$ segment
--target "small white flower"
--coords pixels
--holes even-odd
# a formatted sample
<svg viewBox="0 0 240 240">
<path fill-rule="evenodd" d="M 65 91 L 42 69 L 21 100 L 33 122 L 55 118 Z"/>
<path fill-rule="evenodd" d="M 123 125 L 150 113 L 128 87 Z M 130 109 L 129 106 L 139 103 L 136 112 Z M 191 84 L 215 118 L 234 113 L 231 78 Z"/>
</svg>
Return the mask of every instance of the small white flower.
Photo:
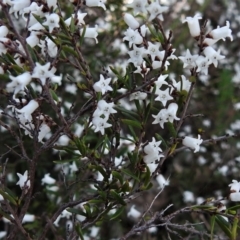
<svg viewBox="0 0 240 240">
<path fill-rule="evenodd" d="M 12 81 L 12 82 L 7 84 L 7 90 L 10 92 L 14 91 L 13 97 L 15 97 L 15 95 L 21 91 L 24 91 L 25 87 L 29 84 L 32 78 L 30 73 L 28 72 L 24 72 L 24 73 L 15 77 L 10 75 L 11 76 L 9 76 Z"/>
<path fill-rule="evenodd" d="M 104 3 L 106 1 L 102 0 L 86 0 L 86 6 L 91 7 L 102 7 L 105 11 L 106 9 L 106 7 Z"/>
<path fill-rule="evenodd" d="M 109 118 L 110 114 L 116 113 L 117 112 L 113 107 L 115 106 L 113 102 L 112 103 L 108 103 L 104 100 L 100 100 L 98 103 L 98 104 L 97 108 L 93 114 L 94 117 L 98 116 L 99 118 L 102 114 L 103 115 L 107 118 Z"/>
<path fill-rule="evenodd" d="M 30 214 L 26 213 L 23 218 L 22 223 L 25 224 L 23 223 L 33 222 L 35 219 L 35 215 Z"/>
<path fill-rule="evenodd" d="M 145 52 L 145 51 L 144 47 L 139 47 L 139 48 L 134 45 L 133 46 L 133 50 L 128 52 L 128 53 L 130 57 L 130 59 L 128 59 L 128 62 L 132 62 L 133 63 L 135 67 L 140 66 L 143 62 L 143 56 Z"/>
<path fill-rule="evenodd" d="M 140 26 L 138 22 L 132 15 L 128 13 L 124 13 L 123 16 L 123 18 L 125 22 L 128 26 L 134 30 L 138 28 L 140 27 L 138 26 Z"/>
<path fill-rule="evenodd" d="M 38 102 L 35 100 L 31 100 L 27 105 L 20 109 L 15 108 L 15 110 L 19 113 L 21 113 L 24 117 L 24 118 L 30 122 L 31 122 L 32 118 L 31 114 L 36 110 L 39 106 Z"/>
<path fill-rule="evenodd" d="M 70 172 L 71 174 L 78 171 L 78 168 L 74 160 L 73 163 L 69 166 Z"/>
<path fill-rule="evenodd" d="M 205 74 L 206 75 L 208 75 L 208 70 L 210 63 L 210 62 L 208 58 L 203 56 L 199 56 L 196 60 L 197 70 L 197 72 L 201 72 Z"/>
<path fill-rule="evenodd" d="M 156 178 L 157 181 L 159 185 L 159 188 L 162 189 L 166 186 L 169 185 L 169 180 L 168 179 L 166 180 L 162 174 L 159 174 Z"/>
<path fill-rule="evenodd" d="M 113 90 L 111 86 L 109 86 L 110 82 L 111 82 L 111 78 L 104 79 L 104 77 L 101 73 L 100 78 L 100 80 L 93 85 L 94 90 L 97 92 L 102 92 L 100 93 L 104 94 L 108 91 L 112 91 Z"/>
<path fill-rule="evenodd" d="M 139 12 L 142 13 L 146 13 L 146 10 L 147 0 L 135 0 L 130 4 L 129 3 L 128 7 L 133 8 L 134 15 L 138 14 Z"/>
<path fill-rule="evenodd" d="M 189 148 L 194 150 L 194 153 L 199 151 L 200 147 L 200 143 L 201 144 L 203 140 L 202 140 L 200 135 L 199 134 L 197 140 L 196 138 L 188 137 L 189 136 L 184 137 L 183 141 L 182 139 L 182 144 L 187 147 L 189 147 Z"/>
<path fill-rule="evenodd" d="M 135 205 L 133 205 L 130 209 L 127 215 L 128 217 L 139 218 L 141 216 L 141 212 L 139 212 L 139 211 L 135 209 Z"/>
<path fill-rule="evenodd" d="M 152 61 L 156 60 L 155 59 L 155 57 L 159 57 L 161 60 L 161 52 L 159 51 L 160 43 L 158 42 L 154 44 L 148 41 L 148 47 L 147 52 L 151 57 Z"/>
<path fill-rule="evenodd" d="M 217 40 L 221 39 L 225 41 L 225 38 L 228 37 L 232 40 L 231 41 L 233 40 L 232 33 L 231 35 L 232 30 L 228 27 L 230 27 L 230 25 L 229 21 L 226 21 L 226 26 L 222 27 L 217 26 L 219 27 L 218 28 L 211 31 L 209 34 L 213 39 Z"/>
<path fill-rule="evenodd" d="M 46 63 L 45 65 L 41 65 L 37 62 L 35 67 L 33 71 L 32 77 L 35 78 L 39 78 L 41 81 L 42 85 L 45 85 L 46 83 L 46 81 L 49 77 L 50 79 L 56 76 L 53 74 L 56 72 L 56 68 L 54 67 L 53 66 L 50 70 L 50 64 L 51 66 L 50 62 Z"/>
<path fill-rule="evenodd" d="M 198 57 L 198 55 L 191 55 L 190 51 L 188 50 L 190 49 L 187 49 L 185 57 L 179 56 L 181 57 L 177 57 L 182 61 L 183 61 L 184 65 L 183 64 L 183 68 L 193 68 L 197 65 L 196 64 L 195 62 Z"/>
<path fill-rule="evenodd" d="M 220 49 L 217 51 L 216 51 L 210 46 L 209 46 L 205 48 L 203 52 L 204 52 L 205 56 L 209 59 L 210 63 L 213 63 L 216 68 L 218 64 L 218 61 L 223 59 L 226 57 L 222 55 L 220 55 Z"/>
<path fill-rule="evenodd" d="M 82 26 L 80 25 L 85 25 L 84 18 L 87 14 L 88 13 L 81 13 L 79 10 L 77 13 L 77 25 Z M 70 26 L 72 18 L 74 21 L 75 15 L 76 14 L 71 14 L 73 15 L 69 18 L 65 20 L 65 24 L 68 26 Z"/>
<path fill-rule="evenodd" d="M 163 104 L 164 108 L 169 100 L 173 99 L 173 98 L 170 94 L 169 92 L 169 88 L 167 88 L 164 90 L 157 89 L 156 92 L 157 98 L 156 96 L 155 101 L 159 101 Z"/>
<path fill-rule="evenodd" d="M 132 28 L 128 28 L 126 32 L 125 33 L 124 32 L 125 36 L 123 39 L 125 42 L 125 40 L 129 42 L 129 47 L 132 47 L 133 44 L 141 44 L 143 42 L 143 38 L 142 37 L 139 33 L 138 30 L 133 30 Z"/>
<path fill-rule="evenodd" d="M 192 37 L 196 37 L 200 36 L 200 28 L 199 19 L 201 19 L 203 18 L 199 15 L 197 14 L 193 17 L 187 17 L 183 22 L 183 23 L 187 22 L 188 24 L 188 28 L 189 26 L 190 33 Z"/>
<path fill-rule="evenodd" d="M 45 174 L 41 181 L 43 186 L 43 184 L 54 184 L 56 181 L 54 178 L 50 177 L 50 173 L 46 173 L 48 174 Z"/>
<path fill-rule="evenodd" d="M 132 93 L 130 96 L 130 100 L 129 98 L 130 101 L 135 100 L 145 100 L 147 98 L 147 94 L 143 92 L 137 91 L 139 92 Z"/>
<path fill-rule="evenodd" d="M 184 75 L 181 75 L 181 80 L 177 82 L 176 81 L 175 79 L 172 79 L 173 85 L 177 90 L 177 91 L 181 92 L 180 91 L 184 90 L 188 92 L 191 86 L 191 82 L 189 80 L 188 81 Z"/>
<path fill-rule="evenodd" d="M 44 25 L 48 26 L 49 30 L 49 31 L 51 34 L 54 28 L 58 28 L 60 27 L 59 23 L 60 19 L 59 15 L 55 13 L 51 13 L 53 14 L 46 15 L 46 19 L 47 18 L 45 22 L 42 23 L 42 25 Z"/>
<path fill-rule="evenodd" d="M 105 132 L 105 128 L 108 128 L 112 126 L 111 124 L 107 123 L 107 119 L 105 117 L 104 119 L 100 117 L 94 117 L 92 120 L 92 122 L 95 127 L 94 133 L 95 132 L 96 132 L 100 131 L 103 136 Z"/>
<path fill-rule="evenodd" d="M 184 191 L 183 194 L 184 202 L 187 202 L 185 203 L 190 202 L 194 202 L 195 200 L 194 194 L 190 191 Z"/>
<path fill-rule="evenodd" d="M 97 44 L 98 42 L 98 38 L 97 40 L 98 33 L 97 31 L 98 27 L 96 24 L 95 27 L 87 27 L 85 31 L 84 38 L 92 38 L 94 39 Z M 82 35 L 84 31 L 83 27 L 80 31 L 80 35 Z"/>
<path fill-rule="evenodd" d="M 19 185 L 21 189 L 25 187 L 28 187 L 29 189 L 30 185 L 30 180 L 28 180 L 28 171 L 26 170 L 23 175 L 19 173 L 17 173 L 17 174 L 19 178 L 19 181 L 15 184 L 18 185 Z"/>
<path fill-rule="evenodd" d="M 156 18 L 157 18 L 161 21 L 165 20 L 163 18 L 163 17 L 162 13 L 167 11 L 168 9 L 169 8 L 165 6 L 161 6 L 158 2 L 152 2 L 147 8 L 148 13 L 149 11 L 150 16 L 148 20 L 151 21 Z"/>
</svg>

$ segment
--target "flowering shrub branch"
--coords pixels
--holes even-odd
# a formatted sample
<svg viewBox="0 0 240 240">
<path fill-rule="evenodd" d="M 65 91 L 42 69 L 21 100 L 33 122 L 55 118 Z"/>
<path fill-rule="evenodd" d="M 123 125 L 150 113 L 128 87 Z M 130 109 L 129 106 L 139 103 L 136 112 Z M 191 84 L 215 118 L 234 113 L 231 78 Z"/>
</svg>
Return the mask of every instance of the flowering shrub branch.
<svg viewBox="0 0 240 240">
<path fill-rule="evenodd" d="M 0 238 L 13 239 L 64 239 L 125 239 L 147 232 L 157 233 L 163 227 L 169 240 L 172 236 L 178 239 L 192 236 L 213 238 L 222 236 L 221 230 L 229 239 L 237 239 L 238 214 L 239 206 L 227 207 L 227 201 L 240 202 L 240 184 L 236 179 L 229 185 L 230 193 L 217 200 L 205 199 L 193 205 L 192 192 L 184 191 L 185 206 L 175 208 L 174 204 L 167 204 L 159 210 L 154 209 L 159 199 L 164 199 L 165 188 L 174 180 L 174 175 L 165 180 L 164 169 L 176 155 L 186 149 L 197 155 L 207 143 L 216 143 L 239 137 L 237 132 L 218 137 L 205 137 L 204 131 L 182 132 L 188 120 L 204 117 L 194 110 L 197 86 L 202 76 L 208 76 L 212 67 L 217 68 L 225 56 L 215 49 L 219 40 L 233 40 L 229 21 L 223 26 L 208 30 L 207 20 L 200 24 L 201 17 L 198 13 L 193 17 L 187 16 L 182 22 L 187 23 L 190 34 L 197 46 L 197 50 L 185 49 L 181 54 L 174 44 L 174 31 L 166 32 L 164 16 L 171 8 L 164 6 L 158 1 L 135 0 L 129 5 L 120 4 L 122 19 L 114 21 L 113 9 L 119 9 L 112 2 L 100 0 L 72 1 L 68 3 L 52 0 L 33 1 L 25 0 L 1 0 L 0 4 L 3 17 L 0 28 L 0 66 L 1 86 L 0 93 L 4 98 L 0 111 L 0 130 L 12 139 L 4 144 L 4 150 L 0 157 L 2 164 L 0 187 L 1 214 L 5 228 L 0 233 Z M 123 229 L 112 236 L 106 236 L 105 225 L 121 219 L 124 225 L 129 219 L 135 223 L 129 228 Z M 148 206 L 144 210 L 135 205 L 146 193 L 158 189 L 158 193 L 144 203 Z M 179 220 L 182 214 L 187 215 L 194 214 L 198 216 L 198 223 L 186 223 Z M 108 47 L 110 31 L 117 40 L 122 39 L 117 44 L 121 50 L 115 55 L 113 43 Z M 180 66 L 181 72 L 174 72 L 174 63 Z M 202 222 L 201 215 L 207 215 L 208 219 Z M 107 19 L 111 19 L 106 26 L 102 23 Z M 176 157 L 173 164 L 180 164 Z M 178 25 L 182 30 L 186 26 Z"/>
</svg>

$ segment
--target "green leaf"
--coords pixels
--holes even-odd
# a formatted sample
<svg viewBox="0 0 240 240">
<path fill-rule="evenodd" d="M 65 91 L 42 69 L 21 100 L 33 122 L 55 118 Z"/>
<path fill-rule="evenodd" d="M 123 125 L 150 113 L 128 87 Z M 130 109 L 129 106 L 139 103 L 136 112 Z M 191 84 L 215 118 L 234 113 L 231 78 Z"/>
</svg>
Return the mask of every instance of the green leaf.
<svg viewBox="0 0 240 240">
<path fill-rule="evenodd" d="M 229 223 L 221 216 L 216 215 L 215 219 L 217 223 L 219 226 L 227 236 L 231 239 L 232 234 L 230 229 L 229 228 Z"/>
<path fill-rule="evenodd" d="M 80 46 L 82 46 L 82 45 L 84 38 L 86 30 L 86 26 L 84 26 L 83 31 L 80 37 Z"/>
<path fill-rule="evenodd" d="M 166 124 L 169 131 L 171 135 L 171 137 L 177 138 L 175 137 L 177 137 L 177 133 L 174 127 L 173 123 L 169 122 L 166 123 Z"/>
<path fill-rule="evenodd" d="M 89 165 L 89 168 L 92 169 L 93 169 L 100 172 L 103 176 L 105 181 L 108 181 L 108 176 L 106 172 L 101 166 L 97 165 Z"/>
<path fill-rule="evenodd" d="M 215 215 L 213 215 L 212 217 L 211 215 L 210 221 L 211 231 L 210 232 L 211 236 L 211 240 L 213 240 L 214 229 L 215 223 Z"/>
<path fill-rule="evenodd" d="M 230 239 L 235 240 L 237 239 L 237 234 L 238 224 L 239 220 L 237 216 L 235 217 L 234 217 L 232 226 L 231 233 L 232 238 Z"/>
<path fill-rule="evenodd" d="M 55 90 L 54 92 L 51 88 L 50 90 L 50 93 L 53 99 L 57 102 L 59 102 L 58 97 L 55 92 Z"/>
<path fill-rule="evenodd" d="M 123 212 L 125 208 L 125 206 L 121 206 L 112 216 L 111 214 L 110 221 L 115 219 L 119 217 Z"/>
<path fill-rule="evenodd" d="M 126 204 L 123 199 L 117 192 L 112 189 L 110 191 L 110 196 L 111 196 L 121 204 L 123 205 L 127 205 Z"/>
<path fill-rule="evenodd" d="M 79 215 L 86 216 L 86 214 L 82 209 L 78 208 L 67 208 L 66 210 L 71 213 Z"/>
<path fill-rule="evenodd" d="M 123 179 L 122 175 L 118 172 L 116 171 L 112 171 L 112 176 L 117 179 L 118 179 L 121 184 L 123 184 Z"/>
<path fill-rule="evenodd" d="M 75 136 L 74 141 L 76 145 L 76 146 L 82 155 L 83 156 L 87 155 L 86 154 L 86 147 L 84 141 L 84 139 L 82 138 L 80 139 L 76 137 Z"/>
<path fill-rule="evenodd" d="M 141 129 L 142 127 L 141 123 L 139 123 L 139 121 L 132 120 L 126 119 L 121 119 L 122 122 L 127 125 L 130 126 L 136 127 Z"/>
<path fill-rule="evenodd" d="M 77 57 L 77 54 L 74 50 L 74 49 L 68 46 L 64 46 L 66 45 L 62 46 L 62 51 L 63 51 L 67 53 L 69 53 L 66 55 L 70 55 L 68 54 L 72 55 L 76 57 Z"/>
<path fill-rule="evenodd" d="M 16 206 L 18 205 L 16 201 L 13 196 L 11 196 L 6 192 L 0 189 L 0 193 L 3 197 L 4 199 L 9 201 Z"/>
<path fill-rule="evenodd" d="M 77 233 L 81 240 L 84 240 L 83 232 L 81 227 L 80 224 L 76 224 L 75 227 L 75 229 Z"/>
<path fill-rule="evenodd" d="M 121 171 L 132 178 L 138 182 L 140 182 L 139 178 L 138 177 L 134 175 L 135 174 L 130 171 L 131 170 L 125 169 L 121 169 Z"/>
</svg>

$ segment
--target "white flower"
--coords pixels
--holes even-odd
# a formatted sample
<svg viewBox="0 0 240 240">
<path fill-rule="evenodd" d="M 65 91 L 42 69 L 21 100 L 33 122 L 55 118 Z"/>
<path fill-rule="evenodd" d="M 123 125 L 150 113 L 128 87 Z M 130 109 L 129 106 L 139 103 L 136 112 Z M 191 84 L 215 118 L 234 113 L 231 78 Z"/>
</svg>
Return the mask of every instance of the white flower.
<svg viewBox="0 0 240 240">
<path fill-rule="evenodd" d="M 158 2 L 152 2 L 147 8 L 148 13 L 149 11 L 150 16 L 148 20 L 151 21 L 157 17 L 160 21 L 164 21 L 162 13 L 167 11 L 168 9 L 169 8 L 165 6 L 161 6 Z"/>
<path fill-rule="evenodd" d="M 184 65 L 183 64 L 183 68 L 193 68 L 197 65 L 196 64 L 195 62 L 198 57 L 198 55 L 191 55 L 190 51 L 188 50 L 190 49 L 187 49 L 185 57 L 179 56 L 181 57 L 177 57 L 182 61 L 183 61 Z"/>
<path fill-rule="evenodd" d="M 220 55 L 220 49 L 217 51 L 216 51 L 210 46 L 209 46 L 205 48 L 203 52 L 204 52 L 205 56 L 209 59 L 210 63 L 213 63 L 216 68 L 218 64 L 218 61 L 223 59 L 226 57 L 222 55 Z"/>
<path fill-rule="evenodd" d="M 58 52 L 58 48 L 56 44 L 49 38 L 48 37 L 44 40 L 40 40 L 40 44 L 38 45 L 41 49 L 41 52 L 43 56 L 47 56 L 46 55 L 47 52 L 48 54 L 51 58 L 57 57 L 56 56 Z"/>
<path fill-rule="evenodd" d="M 104 79 L 104 77 L 101 73 L 100 78 L 100 80 L 98 82 L 94 83 L 93 87 L 96 92 L 102 92 L 100 93 L 104 94 L 108 91 L 112 91 L 113 90 L 111 86 L 109 86 L 110 82 L 111 82 L 111 78 Z"/>
<path fill-rule="evenodd" d="M 51 66 L 50 62 L 46 63 L 45 65 L 41 65 L 37 62 L 35 67 L 33 71 L 32 77 L 35 78 L 39 78 L 41 81 L 42 85 L 45 85 L 46 81 L 47 78 L 51 78 L 50 79 L 55 76 L 54 73 L 56 72 L 56 68 L 54 67 L 53 66 L 50 70 L 50 64 Z"/>
<path fill-rule="evenodd" d="M 19 185 L 21 189 L 25 187 L 28 187 L 29 189 L 30 185 L 30 180 L 28 180 L 28 171 L 26 170 L 23 175 L 19 173 L 17 173 L 17 174 L 19 178 L 19 181 L 15 184 L 18 185 Z"/>
<path fill-rule="evenodd" d="M 149 169 L 149 170 L 151 174 L 155 172 L 156 168 L 158 167 L 158 163 L 149 163 L 147 164 L 146 164 Z"/>
<path fill-rule="evenodd" d="M 43 186 L 43 184 L 54 184 L 56 181 L 54 178 L 50 177 L 50 173 L 46 173 L 48 174 L 45 174 L 41 181 Z"/>
<path fill-rule="evenodd" d="M 71 174 L 78 171 L 78 168 L 74 160 L 73 163 L 69 166 L 70 172 Z"/>
<path fill-rule="evenodd" d="M 159 52 L 160 43 L 158 42 L 154 44 L 148 41 L 148 47 L 147 52 L 151 57 L 152 61 L 156 60 L 155 59 L 155 57 L 157 57 L 161 58 L 160 51 Z"/>
<path fill-rule="evenodd" d="M 236 180 L 232 180 L 232 183 L 228 185 L 230 187 L 230 191 L 236 192 L 240 192 L 240 182 L 239 182 Z"/>
<path fill-rule="evenodd" d="M 230 200 L 236 202 L 240 202 L 240 192 L 232 192 L 234 193 L 230 193 L 229 198 Z"/>
<path fill-rule="evenodd" d="M 135 15 L 140 12 L 141 13 L 146 13 L 146 10 L 147 0 L 135 0 L 130 4 L 129 3 L 128 7 L 133 8 L 134 15 Z"/>
<path fill-rule="evenodd" d="M 232 180 L 232 182 L 233 183 L 229 184 L 230 189 L 230 193 L 229 198 L 230 200 L 236 202 L 240 202 L 240 182 L 239 182 L 236 180 Z"/>
<path fill-rule="evenodd" d="M 181 92 L 180 91 L 184 90 L 188 92 L 191 86 L 191 82 L 189 80 L 188 81 L 184 75 L 181 75 L 181 80 L 177 82 L 176 81 L 175 79 L 172 79 L 173 85 L 177 90 L 177 91 Z"/>
<path fill-rule="evenodd" d="M 176 116 L 178 108 L 178 105 L 175 103 L 171 103 L 168 105 L 167 112 L 167 120 L 172 123 L 173 123 L 174 120 L 179 120 L 181 119 Z"/>
<path fill-rule="evenodd" d="M 138 28 L 140 27 L 138 26 L 140 26 L 138 22 L 132 15 L 128 13 L 124 13 L 123 16 L 123 18 L 125 22 L 128 26 L 134 30 Z"/>
<path fill-rule="evenodd" d="M 226 26 L 222 27 L 217 26 L 219 27 L 218 28 L 211 31 L 209 34 L 212 38 L 216 40 L 223 39 L 225 42 L 225 38 L 228 37 L 231 39 L 232 42 L 233 38 L 231 34 L 232 30 L 228 27 L 230 26 L 229 21 L 226 21 Z"/>
<path fill-rule="evenodd" d="M 130 100 L 129 98 L 130 101 L 135 100 L 145 100 L 147 98 L 147 94 L 143 92 L 138 91 L 136 92 L 135 92 L 130 95 Z"/>
<path fill-rule="evenodd" d="M 21 91 L 24 91 L 25 87 L 29 84 L 32 78 L 30 73 L 28 72 L 24 72 L 24 73 L 15 77 L 10 75 L 11 76 L 9 76 L 12 81 L 12 82 L 7 84 L 7 90 L 10 92 L 14 91 L 13 97 L 15 97 L 15 95 Z"/>
<path fill-rule="evenodd" d="M 97 31 L 98 27 L 96 24 L 95 27 L 87 27 L 85 30 L 84 38 L 91 38 L 95 39 L 96 43 L 98 43 L 97 36 L 98 36 L 98 32 Z M 82 35 L 84 31 L 83 27 L 80 31 L 80 35 Z"/>
<path fill-rule="evenodd" d="M 183 194 L 184 202 L 194 202 L 195 200 L 194 194 L 190 191 L 184 191 Z"/>
<path fill-rule="evenodd" d="M 167 109 L 161 109 L 159 113 L 156 115 L 152 115 L 155 119 L 152 124 L 157 124 L 159 123 L 162 129 L 163 127 L 164 129 L 164 123 L 167 122 Z"/>
<path fill-rule="evenodd" d="M 153 142 L 149 142 L 148 145 L 145 146 L 144 149 L 143 149 L 146 154 L 143 158 L 143 161 L 147 164 L 152 163 L 157 160 L 161 160 L 159 159 L 165 155 L 161 154 L 162 150 L 159 146 L 161 143 L 161 141 L 156 142 L 155 138 L 153 136 L 152 141 Z"/>
<path fill-rule="evenodd" d="M 139 212 L 139 211 L 135 209 L 135 205 L 133 205 L 130 209 L 127 215 L 128 217 L 139 218 L 141 216 L 141 212 Z"/>
<path fill-rule="evenodd" d="M 141 44 L 143 42 L 143 38 L 142 37 L 139 33 L 138 30 L 133 30 L 132 28 L 128 28 L 126 32 L 123 34 L 125 34 L 125 38 L 124 36 L 123 40 L 129 41 L 129 47 L 132 47 L 133 44 Z"/>
<path fill-rule="evenodd" d="M 45 123 L 43 122 L 40 127 L 39 129 L 38 136 L 38 141 L 41 142 L 42 142 L 43 138 L 51 131 L 50 127 Z"/>
<path fill-rule="evenodd" d="M 46 14 L 46 18 L 47 18 L 45 22 L 42 23 L 42 25 L 44 25 L 48 26 L 49 30 L 49 31 L 51 34 L 54 28 L 58 28 L 60 27 L 59 24 L 60 18 L 58 14 L 54 13 L 51 14 L 47 15 Z"/>
<path fill-rule="evenodd" d="M 138 73 L 141 74 L 142 77 L 146 76 L 150 69 L 151 68 L 147 68 L 146 66 L 146 62 L 144 60 L 143 63 L 139 66 L 137 66 L 137 70 L 134 71 L 134 73 Z"/>
<path fill-rule="evenodd" d="M 162 102 L 163 106 L 165 107 L 167 103 L 167 101 L 171 100 L 172 99 L 174 98 L 170 95 L 169 90 L 169 88 L 167 88 L 164 90 L 157 89 L 156 91 L 157 97 L 156 96 L 155 101 L 159 101 Z"/>
<path fill-rule="evenodd" d="M 26 38 L 26 41 L 31 48 L 33 48 L 38 45 L 40 40 L 38 36 L 37 36 L 35 32 L 31 32 L 30 36 Z"/>
<path fill-rule="evenodd" d="M 107 118 L 109 118 L 110 114 L 112 114 L 117 112 L 113 107 L 115 106 L 113 102 L 112 103 L 108 103 L 104 100 L 100 100 L 98 103 L 97 108 L 93 114 L 94 117 L 101 117 L 99 116 L 103 115 Z"/>
<path fill-rule="evenodd" d="M 102 7 L 105 11 L 106 9 L 106 7 L 104 3 L 106 1 L 102 0 L 86 0 L 86 6 L 91 7 Z"/>
<path fill-rule="evenodd" d="M 33 222 L 35 219 L 35 215 L 30 214 L 26 213 L 23 218 L 22 222 L 23 224 L 29 222 Z"/>
<path fill-rule="evenodd" d="M 156 178 L 157 181 L 159 185 L 159 188 L 162 189 L 166 186 L 169 185 L 169 180 L 168 179 L 166 180 L 162 174 L 159 174 Z"/>
<path fill-rule="evenodd" d="M 144 47 L 139 47 L 139 48 L 134 45 L 133 46 L 133 50 L 128 52 L 128 53 L 130 57 L 130 59 L 128 59 L 128 62 L 132 62 L 133 63 L 135 67 L 140 66 L 143 62 L 143 55 L 145 50 Z"/>
<path fill-rule="evenodd" d="M 85 23 L 83 19 L 87 14 L 88 13 L 81 13 L 79 10 L 77 13 L 77 22 L 76 24 L 80 26 L 83 25 L 85 25 Z M 71 14 L 73 15 L 69 18 L 65 20 L 65 24 L 68 26 L 70 26 L 72 18 L 74 21 L 75 15 L 76 14 Z"/>
<path fill-rule="evenodd" d="M 208 70 L 210 63 L 209 59 L 206 57 L 200 55 L 196 60 L 197 70 L 197 72 L 201 72 L 205 74 L 206 75 L 208 75 Z"/>
<path fill-rule="evenodd" d="M 168 87 L 168 82 L 164 80 L 168 77 L 168 74 L 164 74 L 166 75 L 160 75 L 156 81 L 155 82 L 156 88 L 158 89 L 162 87 L 162 85 L 167 85 Z"/>
<path fill-rule="evenodd" d="M 189 147 L 189 148 L 194 150 L 194 153 L 199 151 L 200 147 L 200 143 L 201 144 L 203 140 L 202 140 L 200 135 L 199 134 L 197 140 L 196 138 L 188 137 L 189 136 L 184 137 L 183 141 L 182 139 L 182 144 L 187 147 Z"/>
<path fill-rule="evenodd" d="M 10 15 L 12 13 L 14 13 L 15 17 L 18 18 L 18 11 L 21 15 L 24 9 L 25 8 L 29 6 L 30 6 L 31 2 L 30 0 L 13 0 L 15 1 L 11 1 L 11 8 L 9 10 Z"/>
<path fill-rule="evenodd" d="M 27 105 L 20 109 L 15 108 L 15 110 L 23 115 L 25 119 L 29 121 L 30 123 L 32 119 L 31 113 L 32 114 L 39 106 L 38 102 L 35 100 L 31 100 Z"/>
<path fill-rule="evenodd" d="M 92 122 L 95 127 L 94 133 L 95 132 L 96 132 L 100 131 L 103 136 L 105 132 L 105 128 L 108 128 L 112 126 L 111 124 L 107 123 L 107 119 L 105 118 L 97 117 L 93 117 Z"/>
<path fill-rule="evenodd" d="M 197 14 L 193 17 L 187 17 L 183 22 L 183 23 L 187 22 L 188 24 L 188 28 L 189 26 L 190 33 L 192 37 L 196 37 L 200 36 L 200 28 L 199 19 L 201 19 L 203 18 L 199 15 Z"/>
</svg>

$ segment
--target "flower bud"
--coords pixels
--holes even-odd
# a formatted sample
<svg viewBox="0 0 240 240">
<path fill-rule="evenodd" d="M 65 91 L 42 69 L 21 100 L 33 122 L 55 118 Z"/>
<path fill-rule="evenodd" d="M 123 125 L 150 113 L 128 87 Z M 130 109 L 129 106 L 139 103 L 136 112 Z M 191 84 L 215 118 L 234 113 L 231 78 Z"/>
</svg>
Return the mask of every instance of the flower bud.
<svg viewBox="0 0 240 240">
<path fill-rule="evenodd" d="M 124 16 L 123 17 L 126 24 L 131 28 L 135 30 L 136 29 L 140 27 L 138 26 L 140 26 L 138 22 L 131 14 L 127 13 L 126 13 L 122 15 Z"/>
</svg>

